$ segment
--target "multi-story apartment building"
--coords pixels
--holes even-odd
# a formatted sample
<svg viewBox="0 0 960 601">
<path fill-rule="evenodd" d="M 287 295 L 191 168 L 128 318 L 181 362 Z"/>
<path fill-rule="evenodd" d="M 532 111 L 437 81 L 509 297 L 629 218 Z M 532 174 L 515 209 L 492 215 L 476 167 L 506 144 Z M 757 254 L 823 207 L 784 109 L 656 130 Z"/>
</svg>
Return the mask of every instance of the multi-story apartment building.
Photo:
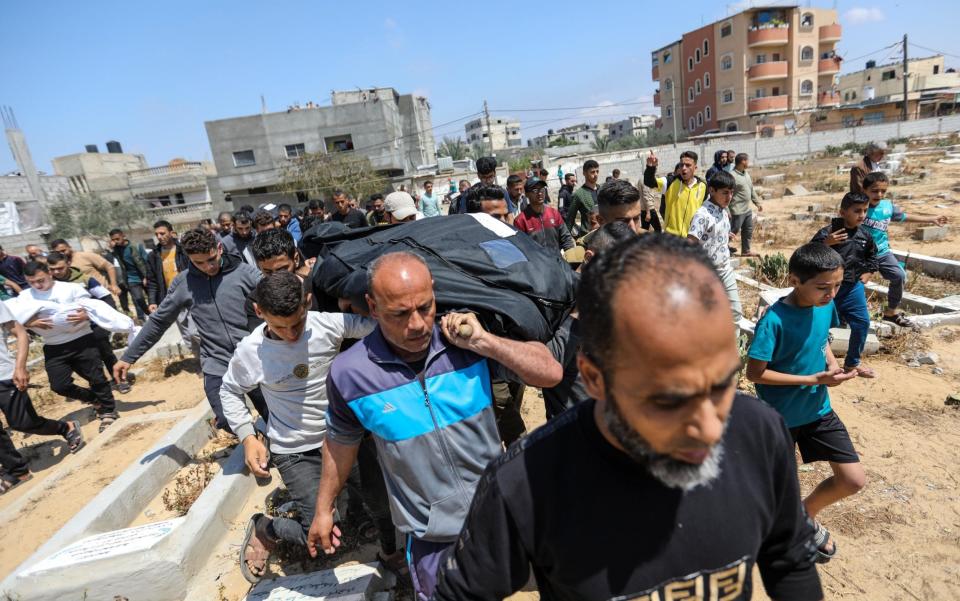
<svg viewBox="0 0 960 601">
<path fill-rule="evenodd" d="M 681 39 L 652 52 L 652 78 L 660 83 L 653 102 L 661 108 L 661 117 L 655 125 L 662 132 L 692 135 L 719 132 L 758 131 L 765 135 L 773 131 L 771 125 L 799 126 L 806 120 L 800 115 L 839 105 L 841 100 L 834 81 L 841 65 L 834 48 L 842 32 L 835 10 L 788 6 L 752 8 L 683 34 Z"/>
<path fill-rule="evenodd" d="M 495 152 L 499 150 L 518 148 L 522 145 L 519 121 L 508 117 L 482 117 L 465 123 L 466 142 L 471 145 L 482 144 L 488 151 Z"/>
<path fill-rule="evenodd" d="M 633 115 L 619 121 L 612 122 L 605 124 L 609 136 L 611 140 L 617 140 L 622 138 L 637 137 L 641 137 L 646 135 L 648 130 L 653 128 L 656 120 L 655 115 Z"/>
</svg>

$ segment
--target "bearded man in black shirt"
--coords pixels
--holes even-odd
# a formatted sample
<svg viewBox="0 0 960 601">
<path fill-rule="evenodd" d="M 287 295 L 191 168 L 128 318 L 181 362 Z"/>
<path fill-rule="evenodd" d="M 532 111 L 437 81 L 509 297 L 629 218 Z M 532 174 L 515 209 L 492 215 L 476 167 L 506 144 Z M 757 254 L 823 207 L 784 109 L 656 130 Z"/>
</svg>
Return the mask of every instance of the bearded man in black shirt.
<svg viewBox="0 0 960 601">
<path fill-rule="evenodd" d="M 489 466 L 478 487 L 459 541 L 444 563 L 435 598 L 442 600 L 501 600 L 526 585 L 532 569 L 542 599 L 583 600 L 750 599 L 753 590 L 752 569 L 757 565 L 769 597 L 779 600 L 814 600 L 823 598 L 815 563 L 814 529 L 801 504 L 792 441 L 780 415 L 756 399 L 736 392 L 740 363 L 724 288 L 703 249 L 671 235 L 649 234 L 616 244 L 587 266 L 578 290 L 582 343 L 578 366 L 591 400 L 580 403 L 519 442 Z"/>
</svg>

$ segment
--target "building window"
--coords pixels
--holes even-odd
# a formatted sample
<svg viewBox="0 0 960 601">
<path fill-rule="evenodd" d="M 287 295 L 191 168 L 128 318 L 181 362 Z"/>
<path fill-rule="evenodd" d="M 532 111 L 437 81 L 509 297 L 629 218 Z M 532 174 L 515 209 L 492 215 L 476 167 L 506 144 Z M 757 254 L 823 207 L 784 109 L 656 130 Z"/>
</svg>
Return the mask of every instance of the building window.
<svg viewBox="0 0 960 601">
<path fill-rule="evenodd" d="M 698 65 L 701 61 L 701 51 L 698 47 L 694 53 L 695 61 Z"/>
<path fill-rule="evenodd" d="M 699 78 L 695 81 L 695 93 L 696 95 L 700 95 L 702 91 L 701 82 Z"/>
<path fill-rule="evenodd" d="M 233 152 L 233 161 L 235 167 L 241 167 L 252 166 L 256 164 L 254 152 L 253 150 L 245 150 L 241 151 L 237 151 Z"/>
<path fill-rule="evenodd" d="M 666 108 L 665 106 L 665 113 L 667 117 L 671 117 L 672 119 L 672 108 L 671 106 L 667 106 Z"/>
<path fill-rule="evenodd" d="M 652 66 L 658 66 L 659 62 L 659 58 L 655 52 L 652 56 Z"/>
<path fill-rule="evenodd" d="M 721 102 L 724 104 L 729 104 L 733 102 L 734 98 L 734 94 L 732 89 L 728 88 L 728 89 L 723 90 L 721 97 Z"/>
<path fill-rule="evenodd" d="M 939 74 L 940 67 L 938 66 L 940 65 L 934 65 L 933 68 L 933 74 Z"/>
<path fill-rule="evenodd" d="M 289 159 L 295 159 L 304 155 L 305 153 L 305 146 L 302 142 L 297 144 L 286 145 L 285 148 L 286 157 Z"/>
<path fill-rule="evenodd" d="M 694 67 L 694 59 L 695 58 L 691 57 L 688 60 L 688 71 L 693 71 Z"/>
<path fill-rule="evenodd" d="M 720 38 L 729 37 L 732 33 L 732 23 L 728 22 L 721 25 L 720 32 Z"/>
<path fill-rule="evenodd" d="M 247 189 L 247 194 L 252 196 L 253 195 L 258 195 L 267 194 L 268 192 L 267 187 L 257 187 L 253 188 Z"/>
<path fill-rule="evenodd" d="M 804 46 L 801 51 L 800 58 L 801 61 L 812 61 L 814 57 L 814 49 L 810 46 Z"/>
<path fill-rule="evenodd" d="M 698 127 L 702 126 L 704 121 L 703 114 L 702 112 L 698 112 L 696 118 L 697 125 Z"/>
<path fill-rule="evenodd" d="M 703 56 L 708 56 L 709 54 L 709 44 L 708 40 L 704 39 L 702 47 L 703 47 Z"/>
<path fill-rule="evenodd" d="M 883 71 L 881 81 L 886 81 L 891 80 L 896 78 L 896 71 L 894 70 Z"/>
<path fill-rule="evenodd" d="M 800 95 L 809 95 L 813 94 L 813 82 L 810 80 L 803 80 L 800 84 Z"/>
<path fill-rule="evenodd" d="M 694 100 L 694 91 L 693 87 L 689 87 L 691 88 L 688 88 L 688 102 L 693 102 Z"/>
<path fill-rule="evenodd" d="M 673 86 L 672 79 L 667 79 L 664 81 L 663 88 L 664 86 L 664 91 L 672 91 Z"/>
<path fill-rule="evenodd" d="M 709 88 L 710 86 L 710 75 L 709 73 L 705 73 L 703 77 L 703 87 L 705 88 Z"/>
<path fill-rule="evenodd" d="M 729 54 L 722 57 L 720 63 L 720 69 L 725 71 L 732 69 L 732 55 Z"/>
<path fill-rule="evenodd" d="M 352 141 L 352 135 L 346 135 L 326 138 L 325 141 L 327 152 L 339 152 L 352 151 L 354 148 Z"/>
<path fill-rule="evenodd" d="M 764 88 L 757 88 L 755 91 L 755 98 L 762 98 L 766 97 L 766 89 Z"/>
<path fill-rule="evenodd" d="M 688 123 L 689 127 L 687 128 L 691 131 L 695 129 L 695 121 L 693 117 L 690 117 Z"/>
<path fill-rule="evenodd" d="M 849 101 L 850 99 L 850 95 L 849 91 L 844 94 L 844 101 Z"/>
<path fill-rule="evenodd" d="M 664 51 L 663 56 L 663 64 L 668 64 L 672 62 L 672 53 L 669 51 Z"/>
<path fill-rule="evenodd" d="M 725 128 L 727 132 L 733 132 L 738 131 L 738 126 L 737 122 L 731 122 L 727 123 L 726 128 Z"/>
<path fill-rule="evenodd" d="M 761 64 L 766 63 L 767 59 L 766 55 L 764 54 L 757 54 L 755 58 L 755 64 Z"/>
<path fill-rule="evenodd" d="M 704 110 L 704 116 L 706 121 L 711 121 L 712 119 L 712 110 L 710 106 L 706 106 Z"/>
<path fill-rule="evenodd" d="M 804 13 L 801 18 L 800 27 L 804 29 L 811 29 L 814 25 L 814 15 L 811 13 Z"/>
</svg>

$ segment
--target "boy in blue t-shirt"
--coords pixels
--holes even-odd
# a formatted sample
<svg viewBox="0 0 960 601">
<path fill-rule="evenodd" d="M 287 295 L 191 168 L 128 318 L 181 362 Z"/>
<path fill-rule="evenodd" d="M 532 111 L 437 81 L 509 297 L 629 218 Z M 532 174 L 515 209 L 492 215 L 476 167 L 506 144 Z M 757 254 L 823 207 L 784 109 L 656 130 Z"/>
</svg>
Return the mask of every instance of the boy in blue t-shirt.
<svg viewBox="0 0 960 601">
<path fill-rule="evenodd" d="M 905 273 L 896 257 L 892 254 L 889 243 L 888 229 L 891 222 L 920 222 L 943 226 L 949 220 L 944 216 L 913 213 L 909 215 L 886 198 L 889 181 L 883 172 L 873 172 L 866 175 L 863 181 L 862 187 L 870 202 L 863 226 L 873 237 L 877 247 L 877 257 L 880 275 L 888 281 L 888 302 L 883 314 L 883 319 L 902 327 L 913 327 L 913 324 L 903 313 L 896 311 L 902 298 Z"/>
<path fill-rule="evenodd" d="M 821 482 L 803 502 L 808 515 L 813 520 L 823 508 L 857 492 L 865 485 L 866 476 L 845 426 L 831 408 L 827 387 L 838 385 L 857 376 L 857 370 L 846 371 L 840 367 L 830 348 L 829 329 L 840 324 L 832 301 L 843 281 L 843 260 L 837 252 L 822 243 L 810 243 L 796 249 L 789 262 L 791 293 L 771 306 L 757 324 L 754 338 L 748 354 L 747 378 L 756 384 L 757 395 L 782 414 L 805 463 L 828 460 L 834 475 Z M 826 563 L 836 554 L 837 547 L 826 528 L 816 521 L 819 562 Z"/>
</svg>

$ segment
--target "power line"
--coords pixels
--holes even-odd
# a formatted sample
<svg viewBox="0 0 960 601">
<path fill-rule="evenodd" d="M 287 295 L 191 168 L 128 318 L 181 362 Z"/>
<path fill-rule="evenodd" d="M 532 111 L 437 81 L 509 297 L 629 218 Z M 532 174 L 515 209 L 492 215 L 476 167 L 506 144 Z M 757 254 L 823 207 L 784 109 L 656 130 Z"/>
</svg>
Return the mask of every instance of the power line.
<svg viewBox="0 0 960 601">
<path fill-rule="evenodd" d="M 960 59 L 960 56 L 949 53 L 943 51 L 930 48 L 911 42 L 909 45 L 924 50 L 938 54 L 951 57 L 952 58 Z"/>
<path fill-rule="evenodd" d="M 879 49 L 863 55 L 854 58 L 850 58 L 842 57 L 844 61 L 848 61 L 853 62 L 884 51 L 895 47 L 901 45 L 900 40 L 889 45 Z"/>
</svg>

